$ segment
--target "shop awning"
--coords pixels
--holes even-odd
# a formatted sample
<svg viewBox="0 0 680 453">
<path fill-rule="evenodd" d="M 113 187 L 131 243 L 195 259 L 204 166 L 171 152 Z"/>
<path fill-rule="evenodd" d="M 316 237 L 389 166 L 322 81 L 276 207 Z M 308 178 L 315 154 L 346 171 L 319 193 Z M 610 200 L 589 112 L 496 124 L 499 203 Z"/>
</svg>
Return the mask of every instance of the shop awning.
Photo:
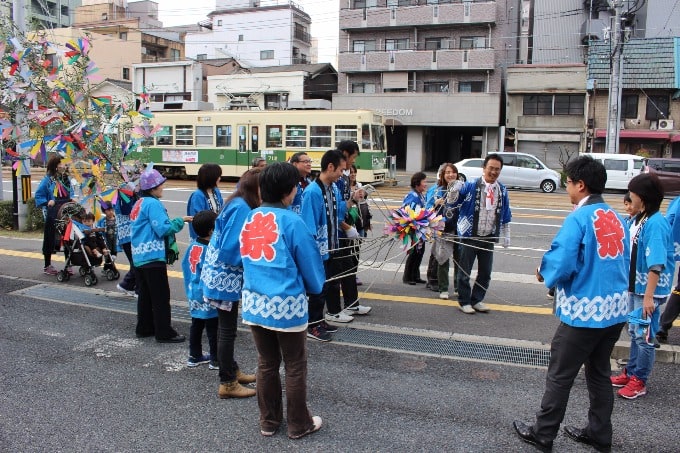
<svg viewBox="0 0 680 453">
<path fill-rule="evenodd" d="M 664 131 L 641 130 L 631 129 L 620 130 L 619 138 L 637 138 L 642 139 L 665 140 L 670 140 L 670 132 Z M 607 134 L 606 133 L 606 129 L 596 129 L 595 138 L 605 138 Z"/>
<path fill-rule="evenodd" d="M 676 135 L 672 135 L 670 141 L 673 142 L 680 142 L 680 134 L 674 134 Z"/>
</svg>

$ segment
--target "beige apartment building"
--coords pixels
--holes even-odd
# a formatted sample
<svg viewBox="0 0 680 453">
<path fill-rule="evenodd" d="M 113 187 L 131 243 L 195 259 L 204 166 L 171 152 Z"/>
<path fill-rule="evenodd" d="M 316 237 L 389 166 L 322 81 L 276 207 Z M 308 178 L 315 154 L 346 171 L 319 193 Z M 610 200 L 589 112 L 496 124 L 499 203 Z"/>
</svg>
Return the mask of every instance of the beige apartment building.
<svg viewBox="0 0 680 453">
<path fill-rule="evenodd" d="M 454 162 L 467 157 L 483 155 L 500 148 L 502 74 L 506 56 L 510 12 L 505 1 L 442 0 L 340 0 L 339 27 L 338 94 L 333 97 L 333 109 L 374 109 L 387 117 L 389 153 L 397 156 L 397 166 L 412 171 L 435 168 L 442 162 Z"/>
</svg>

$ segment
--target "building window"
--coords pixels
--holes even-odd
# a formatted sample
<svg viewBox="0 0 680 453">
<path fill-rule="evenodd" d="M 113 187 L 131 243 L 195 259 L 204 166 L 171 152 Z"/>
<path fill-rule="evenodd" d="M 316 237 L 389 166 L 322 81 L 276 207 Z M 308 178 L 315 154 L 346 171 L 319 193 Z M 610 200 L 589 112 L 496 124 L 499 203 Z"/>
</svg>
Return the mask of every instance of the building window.
<svg viewBox="0 0 680 453">
<path fill-rule="evenodd" d="M 238 37 L 238 41 L 240 42 L 244 41 L 244 36 L 243 34 L 239 34 Z"/>
<path fill-rule="evenodd" d="M 385 39 L 385 51 L 403 50 L 407 50 L 409 47 L 409 38 L 401 38 L 397 39 Z"/>
<path fill-rule="evenodd" d="M 622 94 L 621 111 L 621 117 L 629 119 L 638 117 L 638 107 L 639 99 L 638 95 L 634 94 Z"/>
<path fill-rule="evenodd" d="M 429 81 L 424 83 L 424 92 L 431 93 L 449 93 L 449 83 L 446 81 Z"/>
<path fill-rule="evenodd" d="M 372 8 L 378 7 L 377 6 L 377 0 L 354 0 L 353 5 L 353 9 Z"/>
<path fill-rule="evenodd" d="M 585 95 L 555 95 L 554 115 L 583 115 L 584 109 Z"/>
<path fill-rule="evenodd" d="M 265 60 L 274 59 L 274 50 L 262 50 L 264 51 L 260 51 L 260 58 L 261 60 Z"/>
<path fill-rule="evenodd" d="M 485 92 L 485 82 L 481 81 L 462 81 L 458 83 L 458 92 Z"/>
<path fill-rule="evenodd" d="M 226 147 L 231 146 L 232 129 L 232 125 L 216 125 L 216 147 Z"/>
<path fill-rule="evenodd" d="M 353 43 L 353 53 L 362 53 L 371 52 L 376 50 L 376 40 L 354 40 Z"/>
<path fill-rule="evenodd" d="M 460 49 L 469 49 L 486 48 L 486 38 L 483 36 L 466 36 L 460 38 Z"/>
<path fill-rule="evenodd" d="M 646 116 L 646 120 L 651 120 L 668 119 L 670 115 L 669 114 L 669 97 L 666 95 L 647 95 Z"/>
<path fill-rule="evenodd" d="M 352 83 L 352 93 L 375 93 L 375 84 L 373 83 L 368 83 L 362 82 L 360 83 Z"/>
<path fill-rule="evenodd" d="M 120 32 L 119 35 L 119 39 L 126 41 L 127 41 L 128 33 L 126 32 Z"/>
<path fill-rule="evenodd" d="M 221 26 L 220 27 L 222 26 L 222 21 L 223 23 L 222 19 L 218 19 L 217 22 L 217 26 Z"/>
<path fill-rule="evenodd" d="M 197 54 L 196 59 L 197 60 L 206 60 L 207 58 L 207 54 Z"/>
<path fill-rule="evenodd" d="M 125 80 L 130 80 L 130 68 L 126 67 L 123 67 L 122 70 L 122 79 Z"/>
<path fill-rule="evenodd" d="M 444 38 L 426 38 L 425 41 L 425 50 L 438 50 L 443 48 L 443 46 Z"/>
<path fill-rule="evenodd" d="M 278 94 L 265 94 L 264 97 L 265 105 L 265 109 L 271 109 L 275 110 L 280 108 L 280 101 L 279 103 L 280 95 Z"/>
<path fill-rule="evenodd" d="M 523 115 L 552 115 L 552 95 L 525 95 L 523 99 Z"/>
<path fill-rule="evenodd" d="M 387 7 L 391 7 L 392 8 L 400 6 L 410 6 L 411 4 L 411 0 L 387 0 Z"/>
<path fill-rule="evenodd" d="M 180 50 L 178 49 L 170 49 L 170 53 L 171 59 L 172 61 L 176 61 L 180 60 Z"/>
</svg>

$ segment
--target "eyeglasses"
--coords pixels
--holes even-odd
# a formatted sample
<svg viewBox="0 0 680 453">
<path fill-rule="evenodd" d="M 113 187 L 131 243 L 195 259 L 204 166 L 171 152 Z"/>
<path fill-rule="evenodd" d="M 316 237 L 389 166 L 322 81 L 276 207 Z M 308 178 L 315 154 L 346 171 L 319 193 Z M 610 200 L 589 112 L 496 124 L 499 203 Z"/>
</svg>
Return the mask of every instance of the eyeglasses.
<svg viewBox="0 0 680 453">
<path fill-rule="evenodd" d="M 312 163 L 312 160 L 310 159 L 306 159 L 308 160 L 299 160 L 296 162 L 301 163 L 307 164 L 308 163 Z"/>
</svg>

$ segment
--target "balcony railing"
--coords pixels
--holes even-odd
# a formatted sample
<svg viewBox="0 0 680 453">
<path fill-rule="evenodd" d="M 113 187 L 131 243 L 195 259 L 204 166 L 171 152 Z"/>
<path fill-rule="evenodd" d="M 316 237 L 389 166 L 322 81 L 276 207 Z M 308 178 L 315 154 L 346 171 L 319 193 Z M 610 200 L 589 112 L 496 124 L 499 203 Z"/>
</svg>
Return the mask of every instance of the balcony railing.
<svg viewBox="0 0 680 453">
<path fill-rule="evenodd" d="M 493 70 L 495 66 L 495 52 L 491 47 L 481 49 L 454 49 L 420 50 L 380 51 L 364 53 L 340 53 L 338 65 L 340 72 L 366 72 L 412 70 Z"/>
<path fill-rule="evenodd" d="M 294 38 L 304 42 L 307 43 L 311 43 L 311 37 L 309 33 L 302 31 L 298 30 L 294 30 Z"/>
<path fill-rule="evenodd" d="M 497 22 L 497 5 L 495 1 L 474 2 L 470 1 L 434 4 L 425 2 L 425 0 L 412 0 L 408 6 L 389 7 L 383 6 L 367 8 L 349 9 L 340 10 L 340 28 L 344 30 L 379 28 L 402 26 L 436 26 L 458 24 L 493 24 Z"/>
</svg>

